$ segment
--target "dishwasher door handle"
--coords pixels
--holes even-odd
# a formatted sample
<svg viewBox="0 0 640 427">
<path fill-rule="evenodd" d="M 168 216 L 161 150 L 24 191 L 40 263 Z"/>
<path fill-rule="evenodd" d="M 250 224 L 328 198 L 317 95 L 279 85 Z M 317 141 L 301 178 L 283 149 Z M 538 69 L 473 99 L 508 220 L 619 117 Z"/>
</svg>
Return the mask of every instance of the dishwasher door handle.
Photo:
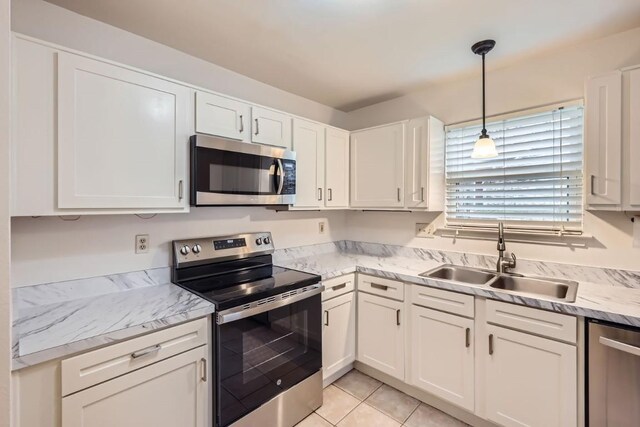
<svg viewBox="0 0 640 427">
<path fill-rule="evenodd" d="M 605 337 L 600 336 L 599 339 L 600 344 L 621 351 L 637 356 L 640 356 L 640 347 L 638 347 Z"/>
</svg>

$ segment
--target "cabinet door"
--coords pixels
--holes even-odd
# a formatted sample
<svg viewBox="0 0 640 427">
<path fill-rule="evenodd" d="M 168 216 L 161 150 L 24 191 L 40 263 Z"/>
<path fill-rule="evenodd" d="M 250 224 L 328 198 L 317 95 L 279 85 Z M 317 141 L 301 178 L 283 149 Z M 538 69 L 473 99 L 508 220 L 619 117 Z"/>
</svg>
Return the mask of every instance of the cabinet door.
<svg viewBox="0 0 640 427">
<path fill-rule="evenodd" d="M 318 124 L 298 119 L 294 119 L 293 124 L 293 149 L 296 153 L 296 198 L 295 207 L 308 208 L 317 208 L 321 207 L 326 196 L 324 186 L 324 127 Z"/>
<path fill-rule="evenodd" d="M 610 208 L 619 209 L 621 202 L 621 183 L 622 113 L 622 74 L 617 71 L 609 74 L 588 79 L 586 86 L 586 140 L 585 138 L 587 205 L 591 207 Z"/>
<path fill-rule="evenodd" d="M 349 201 L 349 132 L 327 127 L 326 131 L 325 154 L 325 187 L 327 192 L 325 206 L 330 207 L 348 207 Z"/>
<path fill-rule="evenodd" d="M 488 419 L 504 426 L 559 427 L 577 426 L 577 354 L 574 346 L 495 326 L 487 325 L 490 343 L 489 354 L 486 360 L 486 408 Z"/>
<path fill-rule="evenodd" d="M 324 302 L 323 303 L 323 377 L 326 379 L 351 363 L 355 360 L 355 324 L 356 326 L 354 292 L 349 293 Z"/>
<path fill-rule="evenodd" d="M 629 72 L 629 123 L 630 153 L 629 160 L 630 164 L 629 169 L 629 202 L 631 209 L 640 209 L 640 168 L 637 167 L 637 162 L 640 157 L 640 69 L 636 69 Z"/>
<path fill-rule="evenodd" d="M 197 133 L 203 133 L 250 142 L 251 138 L 250 114 L 251 110 L 249 105 L 240 101 L 205 92 L 196 92 L 196 100 L 195 129 Z"/>
<path fill-rule="evenodd" d="M 117 378 L 62 398 L 62 424 L 66 427 L 154 426 L 159 427 L 173 427 L 177 426 L 206 427 L 208 415 L 209 388 L 207 368 L 207 345 L 197 348 Z"/>
<path fill-rule="evenodd" d="M 399 123 L 351 133 L 351 207 L 404 207 L 404 123 Z"/>
<path fill-rule="evenodd" d="M 291 150 L 292 142 L 292 121 L 291 117 L 283 113 L 258 107 L 252 107 L 252 142 L 257 143 L 283 147 Z"/>
<path fill-rule="evenodd" d="M 60 52 L 58 56 L 58 208 L 172 208 L 185 206 L 185 165 L 188 146 L 190 109 L 192 94 L 190 89 L 162 79 L 96 60 Z"/>
<path fill-rule="evenodd" d="M 363 363 L 404 381 L 404 317 L 403 302 L 391 300 L 385 298 L 358 292 L 358 309 L 357 360 Z"/>
<path fill-rule="evenodd" d="M 406 206 L 412 208 L 428 208 L 428 191 L 429 163 L 428 118 L 410 120 L 408 124 L 405 145 L 406 160 L 405 167 L 406 176 L 405 179 L 405 198 Z"/>
<path fill-rule="evenodd" d="M 412 384 L 422 389 L 472 412 L 474 411 L 474 371 L 473 320 L 413 305 L 411 320 L 412 338 L 411 342 L 412 352 Z"/>
</svg>

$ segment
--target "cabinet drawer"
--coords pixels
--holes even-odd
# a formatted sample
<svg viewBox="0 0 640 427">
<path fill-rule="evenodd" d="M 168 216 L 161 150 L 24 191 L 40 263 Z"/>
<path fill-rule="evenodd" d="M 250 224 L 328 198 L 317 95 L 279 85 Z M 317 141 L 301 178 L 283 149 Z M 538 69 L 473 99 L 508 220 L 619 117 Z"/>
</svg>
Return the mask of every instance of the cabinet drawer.
<svg viewBox="0 0 640 427">
<path fill-rule="evenodd" d="M 491 300 L 487 300 L 486 309 L 486 322 L 496 324 L 550 338 L 571 343 L 576 343 L 577 339 L 577 320 L 575 317 L 507 303 Z"/>
<path fill-rule="evenodd" d="M 200 319 L 195 321 L 173 327 L 136 338 L 63 360 L 61 364 L 62 388 L 62 395 L 65 396 L 75 392 L 105 381 L 202 345 L 208 342 L 207 319 Z"/>
<path fill-rule="evenodd" d="M 404 301 L 404 283 L 388 279 L 361 274 L 358 275 L 358 290 L 372 294 L 378 295 L 397 300 Z"/>
<path fill-rule="evenodd" d="M 354 287 L 355 276 L 354 274 L 346 275 L 334 278 L 323 281 L 323 285 L 326 287 L 322 294 L 322 302 L 332 298 L 345 294 L 354 290 L 355 286 Z"/>
<path fill-rule="evenodd" d="M 411 293 L 412 303 L 418 305 L 462 316 L 473 318 L 475 313 L 474 306 L 474 296 L 468 295 L 417 285 L 411 285 Z"/>
</svg>

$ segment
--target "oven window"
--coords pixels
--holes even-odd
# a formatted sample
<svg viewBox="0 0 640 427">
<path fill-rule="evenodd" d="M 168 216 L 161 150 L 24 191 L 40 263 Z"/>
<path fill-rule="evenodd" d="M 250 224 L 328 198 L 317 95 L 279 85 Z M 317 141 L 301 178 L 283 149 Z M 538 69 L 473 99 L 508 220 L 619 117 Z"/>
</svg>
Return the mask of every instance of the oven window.
<svg viewBox="0 0 640 427">
<path fill-rule="evenodd" d="M 263 195 L 271 195 L 276 194 L 275 162 L 273 158 L 201 147 L 197 147 L 197 172 L 196 181 L 197 191 L 230 194 Z"/>
<path fill-rule="evenodd" d="M 217 354 L 217 386 L 216 401 L 218 426 L 226 426 L 282 392 L 317 372 L 321 367 L 322 362 L 321 339 L 321 295 L 316 295 L 302 301 L 254 316 L 217 326 L 216 350 Z"/>
</svg>

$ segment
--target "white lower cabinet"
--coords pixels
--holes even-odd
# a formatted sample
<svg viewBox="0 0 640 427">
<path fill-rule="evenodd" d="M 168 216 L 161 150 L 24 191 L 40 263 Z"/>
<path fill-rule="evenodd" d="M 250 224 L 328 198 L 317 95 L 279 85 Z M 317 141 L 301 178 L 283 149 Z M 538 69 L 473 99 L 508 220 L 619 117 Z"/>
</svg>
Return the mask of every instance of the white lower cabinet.
<svg viewBox="0 0 640 427">
<path fill-rule="evenodd" d="M 403 302 L 361 292 L 358 292 L 358 341 L 357 360 L 398 379 L 404 380 L 405 355 L 404 350 L 404 306 Z"/>
<path fill-rule="evenodd" d="M 323 328 L 322 332 L 323 348 L 323 378 L 326 379 L 335 374 L 350 364 L 355 360 L 356 342 L 355 336 L 356 314 L 356 307 L 355 294 L 352 290 L 351 292 L 330 299 L 322 303 L 323 315 Z"/>
<path fill-rule="evenodd" d="M 474 320 L 422 307 L 412 306 L 411 325 L 411 331 L 412 367 L 410 380 L 413 385 L 466 409 L 470 411 L 474 411 L 474 347 L 473 343 L 474 329 Z"/>
<path fill-rule="evenodd" d="M 207 346 L 202 346 L 197 348 L 66 397 L 62 398 L 62 425 L 68 427 L 154 426 L 159 427 L 204 427 L 207 423 L 208 388 L 207 367 Z"/>
<path fill-rule="evenodd" d="M 492 325 L 487 325 L 489 355 L 486 360 L 486 383 L 485 394 L 487 419 L 504 426 L 568 427 L 577 425 L 577 355 L 575 346 Z"/>
</svg>

